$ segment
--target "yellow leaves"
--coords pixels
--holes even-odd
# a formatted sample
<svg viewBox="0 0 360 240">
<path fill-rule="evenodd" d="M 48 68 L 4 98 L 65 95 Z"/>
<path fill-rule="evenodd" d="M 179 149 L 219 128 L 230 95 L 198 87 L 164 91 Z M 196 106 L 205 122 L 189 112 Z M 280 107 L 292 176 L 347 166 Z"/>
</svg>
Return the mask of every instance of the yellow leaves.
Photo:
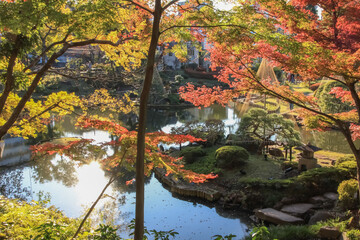
<svg viewBox="0 0 360 240">
<path fill-rule="evenodd" d="M 81 101 L 79 97 L 75 96 L 75 94 L 70 94 L 63 92 L 54 93 L 48 96 L 46 100 L 42 101 L 40 100 L 36 101 L 31 98 L 26 104 L 18 119 L 13 126 L 9 129 L 8 133 L 17 136 L 22 136 L 25 138 L 32 137 L 36 137 L 39 132 L 47 132 L 47 123 L 49 123 L 51 117 L 51 113 L 55 113 L 59 116 L 61 116 L 72 113 L 75 107 L 79 107 L 81 105 Z M 3 111 L 0 117 L 0 125 L 3 125 L 10 117 L 13 111 L 17 105 L 20 100 L 19 96 L 13 93 L 10 93 L 7 102 Z"/>
<path fill-rule="evenodd" d="M 132 102 L 129 96 L 130 92 L 129 92 L 120 98 L 118 98 L 112 97 L 106 89 L 100 89 L 96 91 L 87 99 L 86 103 L 88 107 L 94 107 L 99 108 L 101 112 L 108 111 L 118 113 L 120 112 L 126 114 L 134 110 L 134 102 Z M 109 114 L 110 119 L 112 115 L 113 114 Z"/>
<path fill-rule="evenodd" d="M 171 51 L 173 52 L 178 59 L 182 62 L 183 62 L 187 61 L 187 57 L 188 55 L 187 50 L 187 46 L 185 46 L 182 44 L 177 44 L 173 46 Z"/>
</svg>

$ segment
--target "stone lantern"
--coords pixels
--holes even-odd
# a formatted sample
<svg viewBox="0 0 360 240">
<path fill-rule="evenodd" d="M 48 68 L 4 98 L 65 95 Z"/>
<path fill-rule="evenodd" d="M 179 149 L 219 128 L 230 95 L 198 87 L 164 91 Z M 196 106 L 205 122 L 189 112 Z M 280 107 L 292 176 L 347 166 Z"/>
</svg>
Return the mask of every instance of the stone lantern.
<svg viewBox="0 0 360 240">
<path fill-rule="evenodd" d="M 318 167 L 317 166 L 317 160 L 318 159 L 314 158 L 314 150 L 308 145 L 306 145 L 299 148 L 303 151 L 299 154 L 298 165 L 298 170 L 300 171 L 304 171 Z"/>
</svg>

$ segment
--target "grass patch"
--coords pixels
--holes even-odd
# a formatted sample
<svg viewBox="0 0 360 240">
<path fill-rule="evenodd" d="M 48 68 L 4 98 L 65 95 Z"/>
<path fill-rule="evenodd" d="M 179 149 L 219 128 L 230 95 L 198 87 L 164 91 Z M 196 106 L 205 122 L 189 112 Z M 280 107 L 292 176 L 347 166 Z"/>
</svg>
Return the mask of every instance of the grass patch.
<svg viewBox="0 0 360 240">
<path fill-rule="evenodd" d="M 207 174 L 212 172 L 217 173 L 222 172 L 224 178 L 234 178 L 234 175 L 236 175 L 236 179 L 241 180 L 248 178 L 260 178 L 258 179 L 280 178 L 283 172 L 281 168 L 281 161 L 270 158 L 265 162 L 263 155 L 250 155 L 249 159 L 245 165 L 240 168 L 247 173 L 244 175 L 238 176 L 239 172 L 239 169 L 225 170 L 216 167 L 216 163 L 215 152 L 221 146 L 212 146 L 214 147 L 204 148 L 203 149 L 206 153 L 206 155 L 198 158 L 194 163 L 185 165 L 186 169 L 199 173 Z"/>
<path fill-rule="evenodd" d="M 326 157 L 330 159 L 337 160 L 342 157 L 352 156 L 352 154 L 348 154 L 336 152 L 334 152 L 326 150 L 322 150 L 315 152 L 314 156 L 316 157 L 314 158 L 319 157 Z"/>
<path fill-rule="evenodd" d="M 245 165 L 244 170 L 246 174 L 243 178 L 261 178 L 259 179 L 280 178 L 281 176 L 283 171 L 281 169 L 281 162 L 277 160 L 270 158 L 269 157 L 267 161 L 265 161 L 263 156 L 261 155 L 251 155 L 247 164 Z"/>
<path fill-rule="evenodd" d="M 202 149 L 205 151 L 206 155 L 202 157 L 198 157 L 194 163 L 188 164 L 185 165 L 185 169 L 191 170 L 194 172 L 198 173 L 207 174 L 212 172 L 214 173 L 218 173 L 222 170 L 221 169 L 216 167 L 216 162 L 215 153 L 218 148 L 220 148 L 220 146 L 212 146 L 214 147 L 204 148 Z"/>
</svg>

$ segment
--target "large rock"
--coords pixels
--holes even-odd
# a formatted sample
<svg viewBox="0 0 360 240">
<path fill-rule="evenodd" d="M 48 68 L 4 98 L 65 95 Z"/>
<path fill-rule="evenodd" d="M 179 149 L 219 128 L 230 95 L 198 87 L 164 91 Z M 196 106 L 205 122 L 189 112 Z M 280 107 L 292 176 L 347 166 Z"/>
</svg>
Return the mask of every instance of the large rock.
<svg viewBox="0 0 360 240">
<path fill-rule="evenodd" d="M 318 237 L 328 239 L 338 239 L 341 233 L 338 228 L 334 227 L 324 226 L 325 227 L 321 227 L 318 233 Z"/>
<path fill-rule="evenodd" d="M 300 224 L 304 223 L 304 220 L 300 218 L 296 217 L 293 216 L 277 210 L 270 208 L 264 208 L 266 209 L 261 209 L 256 211 L 255 214 L 256 217 L 265 221 L 277 224 Z"/>
<path fill-rule="evenodd" d="M 281 211 L 292 215 L 294 216 L 298 216 L 299 217 L 303 215 L 310 210 L 310 209 L 315 207 L 315 205 L 308 203 L 295 203 L 297 204 L 292 204 L 283 206 L 281 209 Z"/>
<path fill-rule="evenodd" d="M 328 200 L 324 197 L 322 196 L 314 196 L 310 198 L 310 203 L 317 204 L 322 204 L 326 201 Z"/>
<path fill-rule="evenodd" d="M 317 211 L 309 220 L 308 224 L 311 225 L 317 224 L 316 223 L 321 221 L 325 221 L 329 219 L 334 218 L 334 217 L 330 212 L 326 211 Z"/>
<path fill-rule="evenodd" d="M 284 155 L 283 152 L 279 149 L 275 148 L 271 148 L 273 149 L 269 149 L 269 154 L 276 157 L 282 157 L 283 159 Z"/>
<path fill-rule="evenodd" d="M 330 200 L 334 201 L 338 200 L 338 194 L 332 192 L 328 192 L 322 195 L 324 196 L 324 197 Z"/>
</svg>

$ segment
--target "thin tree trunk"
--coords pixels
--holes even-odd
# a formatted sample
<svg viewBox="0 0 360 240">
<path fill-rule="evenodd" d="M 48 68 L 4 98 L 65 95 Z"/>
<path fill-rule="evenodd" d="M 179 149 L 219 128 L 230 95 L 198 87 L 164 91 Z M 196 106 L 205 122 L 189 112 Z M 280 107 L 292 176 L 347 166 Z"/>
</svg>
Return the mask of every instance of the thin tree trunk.
<svg viewBox="0 0 360 240">
<path fill-rule="evenodd" d="M 348 87 L 350 91 L 351 95 L 353 99 L 354 100 L 358 115 L 358 122 L 360 122 L 360 99 L 358 93 L 356 91 L 355 87 L 355 83 L 351 83 L 353 84 L 348 85 Z"/>
<path fill-rule="evenodd" d="M 15 79 L 13 75 L 13 69 L 16 63 L 16 60 L 21 48 L 21 40 L 19 36 L 16 36 L 16 38 L 13 51 L 9 59 L 8 66 L 6 71 L 5 84 L 4 90 L 0 98 L 0 114 L 1 114 L 4 108 L 7 99 L 14 85 Z"/>
<path fill-rule="evenodd" d="M 155 10 L 153 14 L 154 17 L 153 24 L 151 40 L 148 53 L 146 70 L 145 75 L 142 92 L 140 97 L 139 118 L 137 140 L 136 174 L 136 203 L 135 226 L 135 234 L 134 236 L 135 240 L 143 240 L 144 230 L 144 156 L 145 148 L 146 116 L 146 111 L 152 80 L 154 68 L 155 60 L 156 47 L 157 47 L 160 31 L 159 30 L 162 11 L 161 4 L 161 0 L 155 0 Z"/>
<path fill-rule="evenodd" d="M 76 239 L 76 238 L 80 232 L 83 226 L 90 215 L 99 201 L 102 197 L 108 187 L 114 182 L 115 178 L 113 175 L 109 180 L 96 200 L 92 205 L 87 213 L 80 224 L 76 232 L 72 238 L 72 239 Z"/>
</svg>

